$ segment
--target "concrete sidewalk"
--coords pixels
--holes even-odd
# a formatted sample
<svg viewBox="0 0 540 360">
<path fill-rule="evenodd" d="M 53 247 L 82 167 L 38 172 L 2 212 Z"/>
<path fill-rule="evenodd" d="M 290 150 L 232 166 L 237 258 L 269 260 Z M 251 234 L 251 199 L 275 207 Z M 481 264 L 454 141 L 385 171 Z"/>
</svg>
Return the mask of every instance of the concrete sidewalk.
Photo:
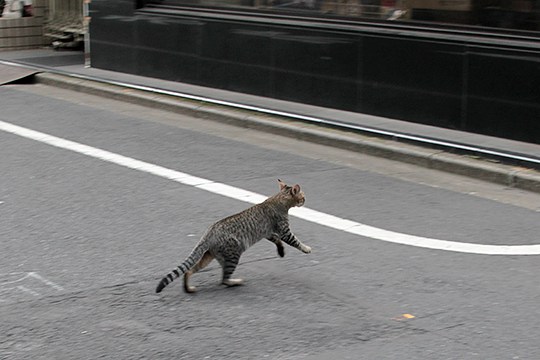
<svg viewBox="0 0 540 360">
<path fill-rule="evenodd" d="M 451 172 L 540 193 L 540 145 L 463 132 L 373 116 L 300 104 L 227 91 L 85 67 L 83 54 L 79 52 L 59 52 L 48 49 L 39 49 L 11 52 L 0 52 L 0 60 L 5 64 L 12 63 L 29 66 L 41 72 L 34 77 L 37 82 L 119 99 L 218 121 L 225 121 L 238 126 L 249 127 L 315 142 L 329 145 L 445 171 Z M 270 114 L 254 110 L 258 108 L 269 110 Z M 217 102 L 202 99 L 213 99 Z"/>
</svg>

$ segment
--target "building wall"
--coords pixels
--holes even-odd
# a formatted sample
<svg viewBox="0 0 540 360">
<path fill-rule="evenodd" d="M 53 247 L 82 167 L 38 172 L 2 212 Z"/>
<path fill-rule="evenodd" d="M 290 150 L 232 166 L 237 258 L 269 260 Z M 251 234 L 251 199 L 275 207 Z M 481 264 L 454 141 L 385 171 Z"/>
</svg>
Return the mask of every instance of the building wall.
<svg viewBox="0 0 540 360">
<path fill-rule="evenodd" d="M 0 50 L 11 50 L 26 49 L 40 47 L 46 44 L 43 27 L 47 8 L 47 4 L 46 0 L 33 0 L 33 16 L 21 18 L 0 18 Z"/>
<path fill-rule="evenodd" d="M 405 27 L 384 27 L 335 21 L 188 11 L 145 11 L 136 9 L 136 1 L 121 0 L 117 1 L 93 0 L 91 4 L 91 59 L 94 67 L 189 83 L 334 108 L 538 143 L 540 136 L 540 42 L 529 39 L 502 38 L 478 34 L 466 34 L 438 29 L 420 29 Z"/>
</svg>

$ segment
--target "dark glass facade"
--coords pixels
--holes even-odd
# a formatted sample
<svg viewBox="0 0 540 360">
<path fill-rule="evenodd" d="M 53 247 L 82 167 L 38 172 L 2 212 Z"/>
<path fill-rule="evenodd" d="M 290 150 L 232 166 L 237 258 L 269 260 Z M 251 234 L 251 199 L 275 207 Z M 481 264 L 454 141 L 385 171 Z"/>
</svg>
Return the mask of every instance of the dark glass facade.
<svg viewBox="0 0 540 360">
<path fill-rule="evenodd" d="M 326 17 L 343 18 L 379 22 L 396 22 L 413 24 L 417 26 L 442 25 L 447 25 L 474 27 L 478 29 L 498 29 L 528 31 L 540 31 L 540 0 L 534 0 L 150 0 L 144 2 L 140 2 L 140 6 L 182 6 L 251 11 L 271 13 L 295 14 L 313 17 Z"/>
<path fill-rule="evenodd" d="M 341 15 L 336 7 L 332 13 L 323 13 L 321 9 L 331 3 L 318 2 L 317 9 L 268 9 L 269 4 L 244 1 L 193 3 L 174 1 L 93 0 L 91 4 L 91 33 L 92 66 L 112 70 L 293 101 L 532 142 L 540 143 L 540 41 L 537 31 L 448 23 L 438 20 L 429 22 L 411 19 L 373 19 L 373 13 L 381 14 L 381 3 L 367 4 L 362 0 L 358 17 Z"/>
</svg>

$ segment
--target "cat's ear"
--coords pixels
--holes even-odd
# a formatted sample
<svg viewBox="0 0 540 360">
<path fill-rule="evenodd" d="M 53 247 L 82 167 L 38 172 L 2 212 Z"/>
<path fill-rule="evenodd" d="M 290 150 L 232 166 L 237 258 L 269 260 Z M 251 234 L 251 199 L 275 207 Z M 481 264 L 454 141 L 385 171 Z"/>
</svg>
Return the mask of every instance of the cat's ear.
<svg viewBox="0 0 540 360">
<path fill-rule="evenodd" d="M 297 184 L 292 187 L 292 195 L 295 196 L 300 192 L 300 186 Z"/>
<path fill-rule="evenodd" d="M 286 186 L 286 185 L 282 180 L 278 179 L 279 187 L 280 185 L 280 190 L 283 190 Z"/>
</svg>

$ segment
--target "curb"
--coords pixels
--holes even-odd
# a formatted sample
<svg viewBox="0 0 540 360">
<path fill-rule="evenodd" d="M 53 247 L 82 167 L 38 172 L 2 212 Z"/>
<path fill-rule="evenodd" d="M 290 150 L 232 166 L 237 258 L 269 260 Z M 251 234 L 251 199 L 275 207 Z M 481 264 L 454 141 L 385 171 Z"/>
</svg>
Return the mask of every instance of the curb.
<svg viewBox="0 0 540 360">
<path fill-rule="evenodd" d="M 265 115 L 252 111 L 235 109 L 230 107 L 206 103 L 201 101 L 189 100 L 169 95 L 158 94 L 148 91 L 131 89 L 102 82 L 63 75 L 43 72 L 34 75 L 34 82 L 118 100 L 177 113 L 194 117 L 267 132 L 293 138 L 407 163 L 428 168 L 466 176 L 514 188 L 540 193 L 540 172 L 535 170 L 463 155 L 459 155 L 439 150 L 376 137 L 367 136 L 362 134 L 310 124 L 277 116 Z"/>
</svg>

